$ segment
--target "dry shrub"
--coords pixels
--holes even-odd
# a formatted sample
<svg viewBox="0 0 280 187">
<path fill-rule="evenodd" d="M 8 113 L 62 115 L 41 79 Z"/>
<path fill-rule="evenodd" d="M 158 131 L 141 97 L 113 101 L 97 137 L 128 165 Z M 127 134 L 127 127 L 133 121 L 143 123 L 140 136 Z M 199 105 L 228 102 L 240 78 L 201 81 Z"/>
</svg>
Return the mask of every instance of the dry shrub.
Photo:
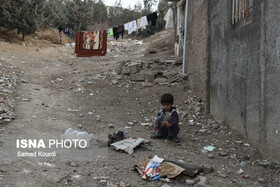
<svg viewBox="0 0 280 187">
<path fill-rule="evenodd" d="M 53 30 L 49 30 L 39 31 L 34 34 L 33 37 L 37 37 L 37 39 L 42 40 L 46 40 L 54 44 L 59 44 L 61 43 L 58 43 L 59 36 L 59 32 L 58 29 L 51 29 Z M 62 42 L 61 44 L 65 44 L 74 42 L 75 41 L 63 33 L 62 36 Z"/>
</svg>

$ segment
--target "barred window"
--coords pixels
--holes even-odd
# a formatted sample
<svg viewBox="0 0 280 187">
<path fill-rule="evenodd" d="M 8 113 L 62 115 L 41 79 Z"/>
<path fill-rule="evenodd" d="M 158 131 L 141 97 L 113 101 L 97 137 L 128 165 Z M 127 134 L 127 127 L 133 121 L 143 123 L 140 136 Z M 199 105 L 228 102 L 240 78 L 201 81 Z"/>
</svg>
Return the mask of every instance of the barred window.
<svg viewBox="0 0 280 187">
<path fill-rule="evenodd" d="M 232 24 L 234 27 L 235 28 L 246 24 L 251 23 L 252 19 L 252 18 L 253 0 L 232 0 Z"/>
</svg>

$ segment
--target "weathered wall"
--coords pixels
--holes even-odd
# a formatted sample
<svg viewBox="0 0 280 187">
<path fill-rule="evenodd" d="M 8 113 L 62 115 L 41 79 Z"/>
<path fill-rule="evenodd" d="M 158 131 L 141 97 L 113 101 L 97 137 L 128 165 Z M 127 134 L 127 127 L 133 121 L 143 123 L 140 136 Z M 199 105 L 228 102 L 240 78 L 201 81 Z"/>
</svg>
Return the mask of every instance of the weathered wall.
<svg viewBox="0 0 280 187">
<path fill-rule="evenodd" d="M 231 25 L 231 14 L 232 10 L 231 1 L 219 0 L 209 0 L 210 30 L 211 30 L 210 53 L 210 110 L 213 116 L 219 119 L 227 121 L 233 129 L 238 131 L 252 143 L 257 146 L 263 154 L 271 159 L 280 160 L 280 123 L 280 118 L 279 114 L 280 110 L 280 99 L 279 95 L 280 87 L 280 80 L 279 76 L 280 70 L 280 28 L 279 26 L 280 12 L 279 0 L 254 0 L 253 9 L 253 18 L 252 23 L 234 29 Z"/>
<path fill-rule="evenodd" d="M 189 1 L 188 23 L 187 44 L 188 45 L 187 50 L 187 54 L 186 71 L 189 77 L 189 82 L 191 87 L 202 99 L 204 102 L 208 103 L 210 95 L 208 87 L 209 85 L 209 52 L 210 54 L 209 48 L 210 34 L 209 27 L 208 0 L 197 0 L 195 1 Z"/>
</svg>

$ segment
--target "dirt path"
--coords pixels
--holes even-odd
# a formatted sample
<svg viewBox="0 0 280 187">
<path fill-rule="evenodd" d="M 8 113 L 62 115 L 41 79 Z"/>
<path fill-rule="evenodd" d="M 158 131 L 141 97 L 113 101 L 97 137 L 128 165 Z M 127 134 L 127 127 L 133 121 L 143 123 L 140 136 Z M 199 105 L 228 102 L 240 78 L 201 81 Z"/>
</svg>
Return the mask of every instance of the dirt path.
<svg viewBox="0 0 280 187">
<path fill-rule="evenodd" d="M 118 130 L 122 130 L 132 137 L 141 137 L 148 140 L 152 131 L 151 127 L 142 127 L 141 122 L 152 122 L 160 107 L 159 98 L 164 92 L 170 92 L 175 96 L 182 123 L 180 135 L 181 144 L 175 144 L 169 141 L 160 140 L 156 141 L 152 140 L 151 145 L 137 149 L 133 155 L 118 152 L 106 147 L 93 146 L 90 151 L 78 158 L 55 160 L 49 159 L 45 160 L 23 159 L 17 160 L 2 159 L 0 167 L 0 186 L 105 186 L 111 184 L 122 186 L 160 186 L 166 183 L 165 181 L 149 182 L 142 180 L 139 174 L 132 170 L 132 166 L 142 160 L 155 155 L 171 160 L 183 162 L 199 166 L 206 164 L 212 164 L 215 171 L 206 175 L 211 186 L 279 186 L 279 170 L 270 167 L 265 164 L 260 164 L 262 159 L 254 148 L 243 145 L 244 141 L 239 136 L 234 134 L 225 124 L 213 121 L 203 110 L 203 103 L 189 91 L 186 82 L 180 82 L 168 85 L 147 85 L 143 83 L 134 83 L 120 77 L 116 74 L 117 62 L 126 59 L 136 59 L 140 58 L 149 44 L 145 43 L 141 46 L 129 46 L 131 51 L 119 56 L 113 53 L 104 58 L 99 57 L 80 59 L 74 58 L 73 48 L 57 47 L 43 47 L 37 50 L 33 47 L 25 47 L 11 44 L 0 50 L 0 56 L 6 59 L 21 72 L 20 83 L 17 89 L 17 95 L 15 99 L 17 119 L 3 128 L 1 141 L 5 142 L 5 137 L 59 137 L 66 129 L 71 128 L 92 133 L 99 138 L 106 139 L 108 134 Z M 213 152 L 213 157 L 200 151 L 207 145 L 213 145 L 218 148 Z M 167 184 L 173 186 L 188 186 L 184 183 L 179 183 L 179 179 Z M 15 146 L 4 144 L 0 149 Z M 219 156 L 219 152 L 226 152 L 226 156 Z M 246 166 L 240 167 L 242 161 L 246 161 Z M 134 122 L 134 126 L 129 126 L 127 122 Z M 113 124 L 115 129 L 109 128 L 109 124 Z M 197 123 L 192 124 L 192 118 Z M 245 173 L 238 173 L 242 169 Z"/>
</svg>

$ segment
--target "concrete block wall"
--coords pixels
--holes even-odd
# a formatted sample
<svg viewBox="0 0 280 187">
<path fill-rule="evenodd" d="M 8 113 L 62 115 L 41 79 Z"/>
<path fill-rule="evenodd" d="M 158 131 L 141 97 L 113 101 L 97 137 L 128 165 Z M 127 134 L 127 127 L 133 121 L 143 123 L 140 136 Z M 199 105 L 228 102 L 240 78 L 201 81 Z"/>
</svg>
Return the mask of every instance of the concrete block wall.
<svg viewBox="0 0 280 187">
<path fill-rule="evenodd" d="M 218 119 L 227 121 L 231 127 L 239 132 L 251 143 L 258 147 L 261 153 L 268 158 L 278 161 L 280 160 L 280 118 L 279 114 L 280 110 L 280 80 L 279 76 L 280 72 L 280 26 L 279 28 L 280 10 L 279 1 L 275 0 L 253 0 L 253 12 L 252 23 L 234 29 L 231 24 L 231 16 L 232 8 L 231 1 L 217 0 L 211 0 L 209 3 L 210 29 L 210 94 L 210 111 L 213 116 Z"/>
</svg>

